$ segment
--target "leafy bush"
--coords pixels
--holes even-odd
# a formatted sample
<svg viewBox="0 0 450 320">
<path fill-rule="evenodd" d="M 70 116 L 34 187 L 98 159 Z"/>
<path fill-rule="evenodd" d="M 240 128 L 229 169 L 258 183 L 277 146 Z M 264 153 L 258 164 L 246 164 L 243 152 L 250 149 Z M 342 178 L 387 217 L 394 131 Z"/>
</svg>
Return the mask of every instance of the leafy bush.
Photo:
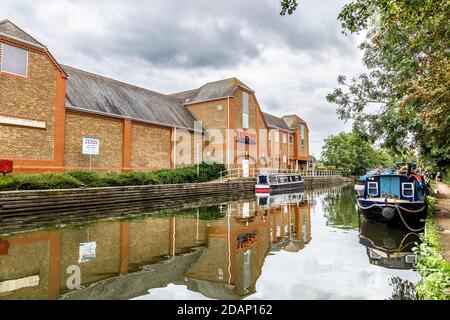
<svg viewBox="0 0 450 320">
<path fill-rule="evenodd" d="M 81 183 L 87 187 L 103 187 L 108 186 L 102 175 L 94 171 L 79 171 L 73 170 L 75 171 L 69 171 L 65 173 L 65 174 L 70 176 L 76 179 L 81 182 Z"/>
<path fill-rule="evenodd" d="M 415 287 L 421 299 L 428 300 L 450 300 L 450 263 L 446 261 L 442 254 L 442 246 L 440 242 L 439 236 L 436 225 L 433 219 L 434 208 L 436 203 L 436 198 L 432 197 L 427 197 L 429 208 L 429 212 L 426 223 L 426 233 L 421 235 L 422 243 L 415 248 L 414 249 L 418 256 L 417 270 L 422 277 L 422 281 Z"/>
<path fill-rule="evenodd" d="M 66 174 L 50 173 L 44 174 L 25 174 L 11 175 L 0 177 L 0 191 L 25 190 L 36 190 L 55 189 L 59 189 L 78 188 L 84 186 L 81 182 L 74 178 Z"/>
<path fill-rule="evenodd" d="M 67 189 L 65 188 L 93 187 L 124 186 L 159 184 L 173 184 L 211 181 L 220 177 L 220 172 L 225 170 L 224 165 L 214 163 L 210 164 L 204 163 L 199 164 L 199 174 L 197 177 L 197 166 L 192 166 L 183 168 L 171 169 L 167 169 L 156 171 L 139 172 L 111 173 L 101 174 L 91 171 L 70 171 L 63 173 L 31 174 L 17 174 L 4 176 L 0 176 L 0 191 L 23 190 Z"/>
</svg>

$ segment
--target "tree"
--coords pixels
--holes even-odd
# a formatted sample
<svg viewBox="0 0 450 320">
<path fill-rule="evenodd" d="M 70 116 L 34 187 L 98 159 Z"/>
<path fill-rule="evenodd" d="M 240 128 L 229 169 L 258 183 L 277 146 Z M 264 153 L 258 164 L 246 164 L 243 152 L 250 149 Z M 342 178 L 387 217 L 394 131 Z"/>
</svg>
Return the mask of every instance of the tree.
<svg viewBox="0 0 450 320">
<path fill-rule="evenodd" d="M 322 151 L 322 160 L 325 165 L 334 165 L 347 171 L 352 175 L 359 174 L 364 174 L 368 169 L 380 166 L 386 167 L 390 167 L 394 164 L 391 157 L 385 149 L 376 150 L 370 142 L 361 138 L 360 136 L 354 133 L 341 133 L 337 135 L 332 135 L 326 139 Z"/>
<path fill-rule="evenodd" d="M 338 105 L 337 114 L 343 120 L 354 120 L 353 131 L 367 139 L 378 140 L 386 147 L 396 152 L 411 148 L 418 150 L 421 157 L 432 161 L 441 168 L 450 165 L 450 67 L 448 50 L 450 35 L 450 0 L 355 0 L 344 6 L 339 16 L 344 32 L 356 33 L 367 29 L 367 39 L 359 46 L 364 53 L 363 62 L 368 71 L 349 81 L 342 74 L 338 78 L 338 88 L 326 96 L 327 100 Z M 369 112 L 375 107 L 377 112 Z"/>
<path fill-rule="evenodd" d="M 280 2 L 281 8 L 280 15 L 283 16 L 287 14 L 292 15 L 295 11 L 297 8 L 298 4 L 297 0 L 281 0 Z"/>
</svg>

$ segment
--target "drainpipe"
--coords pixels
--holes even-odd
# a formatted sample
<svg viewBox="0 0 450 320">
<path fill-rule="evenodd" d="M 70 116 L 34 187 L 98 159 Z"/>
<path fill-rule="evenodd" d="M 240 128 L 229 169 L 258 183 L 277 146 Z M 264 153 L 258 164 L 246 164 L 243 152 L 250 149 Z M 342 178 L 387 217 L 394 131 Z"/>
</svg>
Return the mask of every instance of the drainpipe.
<svg viewBox="0 0 450 320">
<path fill-rule="evenodd" d="M 229 171 L 230 167 L 230 152 L 229 148 L 230 136 L 229 129 L 230 131 L 230 99 L 231 98 L 227 97 L 227 130 L 226 134 L 227 140 L 226 145 L 227 149 L 226 154 L 227 168 Z"/>
<path fill-rule="evenodd" d="M 174 165 L 174 169 L 176 169 L 177 157 L 177 129 L 175 126 L 174 131 L 174 146 L 173 153 L 174 151 L 173 157 Z"/>
</svg>

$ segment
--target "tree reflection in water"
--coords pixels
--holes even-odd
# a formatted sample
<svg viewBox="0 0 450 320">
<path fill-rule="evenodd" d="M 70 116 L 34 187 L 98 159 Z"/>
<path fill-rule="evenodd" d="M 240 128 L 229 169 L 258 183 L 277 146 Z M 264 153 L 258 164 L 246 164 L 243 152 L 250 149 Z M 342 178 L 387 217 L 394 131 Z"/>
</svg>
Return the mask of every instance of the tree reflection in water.
<svg viewBox="0 0 450 320">
<path fill-rule="evenodd" d="M 359 220 L 357 212 L 355 208 L 355 193 L 353 185 L 349 185 L 341 188 L 336 193 L 330 192 L 325 195 L 323 199 L 324 214 L 328 221 L 328 225 L 333 226 L 339 228 L 350 229 L 354 229 L 358 228 Z"/>
<path fill-rule="evenodd" d="M 389 285 L 393 287 L 393 291 L 391 297 L 387 299 L 390 300 L 418 300 L 418 296 L 416 291 L 415 284 L 407 280 L 402 279 L 397 276 L 393 276 L 389 281 Z"/>
</svg>

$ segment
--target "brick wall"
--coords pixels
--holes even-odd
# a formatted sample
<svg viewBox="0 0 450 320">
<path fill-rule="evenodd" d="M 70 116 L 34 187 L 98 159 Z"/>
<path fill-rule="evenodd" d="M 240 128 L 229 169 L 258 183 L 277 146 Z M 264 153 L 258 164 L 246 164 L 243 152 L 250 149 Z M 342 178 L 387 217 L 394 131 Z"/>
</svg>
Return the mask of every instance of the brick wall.
<svg viewBox="0 0 450 320">
<path fill-rule="evenodd" d="M 25 78 L 9 75 L 5 73 L 0 73 L 0 114 L 21 118 L 26 118 L 46 121 L 46 129 L 40 129 L 0 125 L 0 157 L 7 158 L 42 160 L 53 160 L 54 150 L 55 113 L 56 97 L 56 69 L 46 54 L 29 50 L 28 78 Z M 1 58 L 1 44 L 0 46 L 0 60 Z"/>
<path fill-rule="evenodd" d="M 74 112 L 67 112 L 66 117 L 65 144 L 65 166 L 70 168 L 74 167 L 82 169 L 89 169 L 89 157 L 82 155 L 82 136 L 95 137 L 100 139 L 100 156 L 92 156 L 92 165 L 93 169 L 98 170 L 110 171 L 114 170 L 118 171 L 121 170 L 122 164 L 123 130 L 123 121 L 118 119 L 102 117 Z"/>
<path fill-rule="evenodd" d="M 171 129 L 166 127 L 160 127 L 146 124 L 132 123 L 131 145 L 131 167 L 136 168 L 170 168 L 171 136 Z"/>
<path fill-rule="evenodd" d="M 226 162 L 226 155 L 224 149 L 224 145 L 226 142 L 227 114 L 227 106 L 228 102 L 227 99 L 218 100 L 191 105 L 186 106 L 191 113 L 200 121 L 202 121 L 203 126 L 207 129 L 217 129 L 217 132 L 214 132 L 215 140 L 212 144 L 209 144 L 205 150 L 211 152 L 211 157 L 205 157 L 205 160 L 210 160 L 222 163 Z M 220 133 L 221 138 L 216 136 Z M 230 106 L 232 103 L 232 99 L 230 99 Z"/>
</svg>

